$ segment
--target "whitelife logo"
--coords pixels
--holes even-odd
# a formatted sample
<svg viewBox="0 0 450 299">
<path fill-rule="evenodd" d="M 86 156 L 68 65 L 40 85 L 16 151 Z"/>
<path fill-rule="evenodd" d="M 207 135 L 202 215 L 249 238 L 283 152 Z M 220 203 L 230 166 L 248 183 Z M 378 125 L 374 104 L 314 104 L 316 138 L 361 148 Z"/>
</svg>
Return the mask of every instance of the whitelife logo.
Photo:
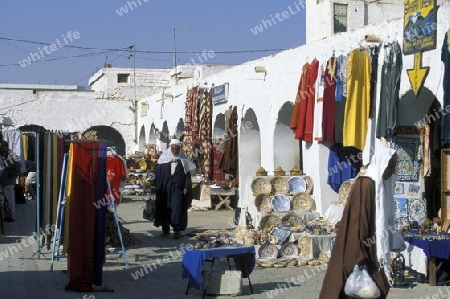
<svg viewBox="0 0 450 299">
<path fill-rule="evenodd" d="M 48 55 L 69 44 L 69 41 L 72 42 L 77 39 L 81 37 L 79 32 L 77 31 L 71 32 L 73 31 L 69 31 L 66 35 L 62 34 L 62 39 L 64 42 L 63 44 L 58 37 L 55 42 L 49 45 L 45 45 L 42 49 L 39 46 L 37 52 L 30 52 L 29 56 L 22 60 L 18 62 L 22 68 L 24 68 L 29 65 L 33 62 L 35 62 L 44 57 L 45 57 L 45 54 Z"/>
</svg>

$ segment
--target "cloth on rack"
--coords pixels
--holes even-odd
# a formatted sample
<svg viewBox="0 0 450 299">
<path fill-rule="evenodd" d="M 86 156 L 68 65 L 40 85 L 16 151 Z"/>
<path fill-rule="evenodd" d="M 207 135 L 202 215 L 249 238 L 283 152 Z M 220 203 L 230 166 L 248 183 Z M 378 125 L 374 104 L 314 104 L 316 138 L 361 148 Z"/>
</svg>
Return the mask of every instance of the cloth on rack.
<svg viewBox="0 0 450 299">
<path fill-rule="evenodd" d="M 345 148 L 339 143 L 335 143 L 330 149 L 328 161 L 328 174 L 327 183 L 335 192 L 339 192 L 339 189 L 344 182 L 357 176 L 362 165 L 362 152 L 352 147 Z"/>
<path fill-rule="evenodd" d="M 107 199 L 106 197 L 107 202 L 112 202 L 113 199 L 116 205 L 121 204 L 122 193 L 120 188 L 123 182 L 126 180 L 127 170 L 125 169 L 123 160 L 117 155 L 111 155 L 113 156 L 108 156 L 106 160 L 107 174 L 110 184 L 111 189 L 108 189 L 107 194 Z"/>
<path fill-rule="evenodd" d="M 366 52 L 359 49 L 355 49 L 351 51 L 348 63 L 349 67 L 348 71 L 347 94 L 345 109 L 345 115 L 343 133 L 344 131 L 343 142 L 343 146 L 352 146 L 362 150 L 365 148 L 366 138 L 368 127 L 368 121 L 370 106 L 370 82 L 371 66 L 370 57 Z"/>
<path fill-rule="evenodd" d="M 334 134 L 335 136 L 335 100 L 336 88 L 337 64 L 337 58 L 331 57 L 328 61 L 325 71 L 324 78 L 325 85 L 323 95 L 323 123 L 322 127 L 323 135 L 323 141 L 333 144 L 335 141 Z"/>
<path fill-rule="evenodd" d="M 186 156 L 191 159 L 193 154 L 193 150 L 194 142 L 197 137 L 198 127 L 195 127 L 198 125 L 197 118 L 193 119 L 194 114 L 197 113 L 197 107 L 193 106 L 198 104 L 198 86 L 195 87 L 188 90 L 186 95 L 185 112 L 184 126 L 184 130 L 182 134 L 183 136 L 183 145 L 182 149 Z"/>
<path fill-rule="evenodd" d="M 230 117 L 229 124 L 229 138 L 225 142 L 225 150 L 221 164 L 221 169 L 226 173 L 236 175 L 238 171 L 238 140 L 237 121 L 238 117 L 237 110 L 237 106 L 234 106 Z"/>
<path fill-rule="evenodd" d="M 106 244 L 106 214 L 107 206 L 99 205 L 95 210 L 94 250 L 93 254 L 94 264 L 93 274 L 94 272 L 93 284 L 100 287 L 102 284 L 103 265 L 106 260 L 105 246 Z M 107 186 L 106 182 L 108 174 L 107 173 L 107 152 L 106 143 L 101 142 L 98 146 L 98 165 L 96 198 L 96 202 L 103 199 Z M 111 189 L 107 191 L 111 193 Z"/>
<path fill-rule="evenodd" d="M 314 141 L 323 141 L 323 123 L 324 95 L 324 88 L 326 88 L 324 81 L 324 71 L 321 65 L 319 75 L 317 76 L 316 85 L 315 101 L 314 118 L 314 124 L 313 133 Z"/>
<path fill-rule="evenodd" d="M 442 48 L 441 55 L 441 60 L 444 64 L 443 89 L 443 110 L 450 106 L 450 30 L 448 30 L 445 35 Z M 441 136 L 442 144 L 450 143 L 450 113 L 443 113 L 442 122 Z"/>
<path fill-rule="evenodd" d="M 379 138 L 383 137 L 385 138 L 389 138 L 395 135 L 398 122 L 398 109 L 399 95 L 401 71 L 403 66 L 402 61 L 402 54 L 400 46 L 397 41 L 393 43 L 385 46 L 385 51 L 384 60 L 382 68 L 381 83 L 380 99 L 377 123 L 376 137 Z"/>
<path fill-rule="evenodd" d="M 26 171 L 22 139 L 22 134 L 19 130 L 15 129 L 10 129 L 12 130 L 5 130 L 3 133 L 3 140 L 7 141 L 9 145 L 9 148 L 13 154 L 19 157 L 19 162 L 21 165 L 21 173 L 25 173 Z"/>
<path fill-rule="evenodd" d="M 199 139 L 200 153 L 200 166 L 202 174 L 204 174 L 206 180 L 210 180 L 212 176 L 212 142 L 211 138 L 212 134 L 212 93 L 205 91 L 205 93 L 202 97 L 200 112 Z"/>
<path fill-rule="evenodd" d="M 370 45 L 369 48 L 371 60 L 371 73 L 370 94 L 371 98 L 370 102 L 370 106 L 369 117 L 371 118 L 375 116 L 376 107 L 377 91 L 376 86 L 377 88 L 378 68 L 378 64 L 379 50 L 380 52 L 379 46 L 375 45 Z"/>
<path fill-rule="evenodd" d="M 229 131 L 229 128 L 230 118 L 232 114 L 233 108 L 233 106 L 230 106 L 229 109 L 226 110 L 224 114 L 225 130 L 224 129 L 226 135 L 228 135 Z M 220 142 L 218 146 L 217 147 L 217 151 L 223 155 L 225 152 L 225 146 L 226 142 L 225 138 L 219 138 Z"/>
<path fill-rule="evenodd" d="M 296 132 L 298 125 L 299 118 L 300 116 L 301 102 L 306 99 L 306 87 L 309 69 L 310 69 L 310 65 L 308 62 L 303 65 L 300 77 L 296 96 L 295 98 L 293 111 L 291 117 L 290 125 L 290 129 Z"/>
<path fill-rule="evenodd" d="M 70 215 L 68 226 L 69 234 L 70 239 L 68 243 L 68 266 L 69 282 L 65 287 L 66 290 L 73 290 L 81 292 L 91 292 L 94 279 L 94 238 L 96 211 L 94 204 L 99 197 L 98 191 L 99 183 L 99 142 L 81 142 L 71 144 L 70 151 L 72 166 L 69 170 L 70 174 L 68 178 L 71 182 L 70 186 L 70 198 L 67 200 L 70 207 L 69 211 Z M 104 174 L 100 177 L 105 179 Z M 101 192 L 102 195 L 106 193 Z"/>
<path fill-rule="evenodd" d="M 319 62 L 316 58 L 311 62 L 311 66 L 308 72 L 305 95 L 306 95 L 305 99 L 301 101 L 299 119 L 295 137 L 297 139 L 303 140 L 307 142 L 312 142 L 313 140 L 314 109 L 315 103 L 315 84 L 318 74 Z"/>
</svg>

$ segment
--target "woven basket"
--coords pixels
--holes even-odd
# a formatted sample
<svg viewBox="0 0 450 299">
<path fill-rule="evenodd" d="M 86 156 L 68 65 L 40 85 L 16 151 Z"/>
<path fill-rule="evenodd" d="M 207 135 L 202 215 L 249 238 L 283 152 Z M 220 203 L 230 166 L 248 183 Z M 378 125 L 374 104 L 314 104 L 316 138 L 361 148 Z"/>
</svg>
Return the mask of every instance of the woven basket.
<svg viewBox="0 0 450 299">
<path fill-rule="evenodd" d="M 303 193 L 299 193 L 293 196 L 292 201 L 292 209 L 295 211 L 310 211 L 312 206 L 312 200 L 309 194 L 305 192 L 301 192 Z"/>
</svg>

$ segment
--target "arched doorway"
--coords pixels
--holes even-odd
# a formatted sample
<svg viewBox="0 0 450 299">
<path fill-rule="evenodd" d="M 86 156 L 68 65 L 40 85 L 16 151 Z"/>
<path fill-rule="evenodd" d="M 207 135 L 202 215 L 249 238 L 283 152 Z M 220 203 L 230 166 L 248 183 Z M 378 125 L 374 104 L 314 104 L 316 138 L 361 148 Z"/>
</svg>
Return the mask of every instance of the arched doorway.
<svg viewBox="0 0 450 299">
<path fill-rule="evenodd" d="M 250 108 L 246 111 L 245 115 L 241 124 L 239 140 L 239 160 L 241 163 L 239 166 L 240 176 L 243 180 L 249 176 L 252 176 L 261 165 L 261 143 L 260 130 L 257 118 L 254 110 Z"/>
<path fill-rule="evenodd" d="M 145 126 L 143 125 L 142 125 L 139 136 L 138 151 L 145 152 L 146 150 L 145 130 Z"/>
<path fill-rule="evenodd" d="M 117 154 L 122 156 L 126 154 L 125 142 L 122 136 L 118 131 L 113 128 L 109 126 L 93 126 L 88 129 L 82 133 L 82 136 L 90 136 L 93 138 L 90 140 L 95 140 L 104 141 L 108 142 L 108 146 L 114 146 L 116 150 Z"/>
<path fill-rule="evenodd" d="M 295 166 L 300 167 L 299 162 L 300 162 L 299 141 L 295 139 L 291 131 L 290 126 L 290 119 L 292 114 L 293 106 L 294 106 L 292 102 L 285 102 L 281 108 L 278 113 L 278 119 L 275 128 L 273 142 L 274 168 L 280 167 L 287 171 Z"/>
<path fill-rule="evenodd" d="M 175 131 L 174 137 L 179 138 L 180 138 L 184 130 L 184 122 L 182 118 L 180 118 L 176 128 Z"/>
</svg>

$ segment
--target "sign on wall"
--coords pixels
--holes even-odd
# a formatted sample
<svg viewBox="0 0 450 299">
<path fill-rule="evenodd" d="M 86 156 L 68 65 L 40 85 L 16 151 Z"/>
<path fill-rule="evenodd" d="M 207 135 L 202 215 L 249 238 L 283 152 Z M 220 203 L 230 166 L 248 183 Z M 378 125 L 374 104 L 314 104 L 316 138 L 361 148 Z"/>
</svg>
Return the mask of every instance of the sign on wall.
<svg viewBox="0 0 450 299">
<path fill-rule="evenodd" d="M 403 51 L 405 55 L 430 50 L 436 48 L 437 18 L 437 13 L 436 0 L 405 0 L 404 15 Z"/>
<path fill-rule="evenodd" d="M 222 103 L 226 103 L 228 100 L 229 85 L 230 84 L 226 83 L 225 84 L 217 86 L 215 86 L 211 88 L 212 96 L 212 103 L 215 105 Z"/>
</svg>

